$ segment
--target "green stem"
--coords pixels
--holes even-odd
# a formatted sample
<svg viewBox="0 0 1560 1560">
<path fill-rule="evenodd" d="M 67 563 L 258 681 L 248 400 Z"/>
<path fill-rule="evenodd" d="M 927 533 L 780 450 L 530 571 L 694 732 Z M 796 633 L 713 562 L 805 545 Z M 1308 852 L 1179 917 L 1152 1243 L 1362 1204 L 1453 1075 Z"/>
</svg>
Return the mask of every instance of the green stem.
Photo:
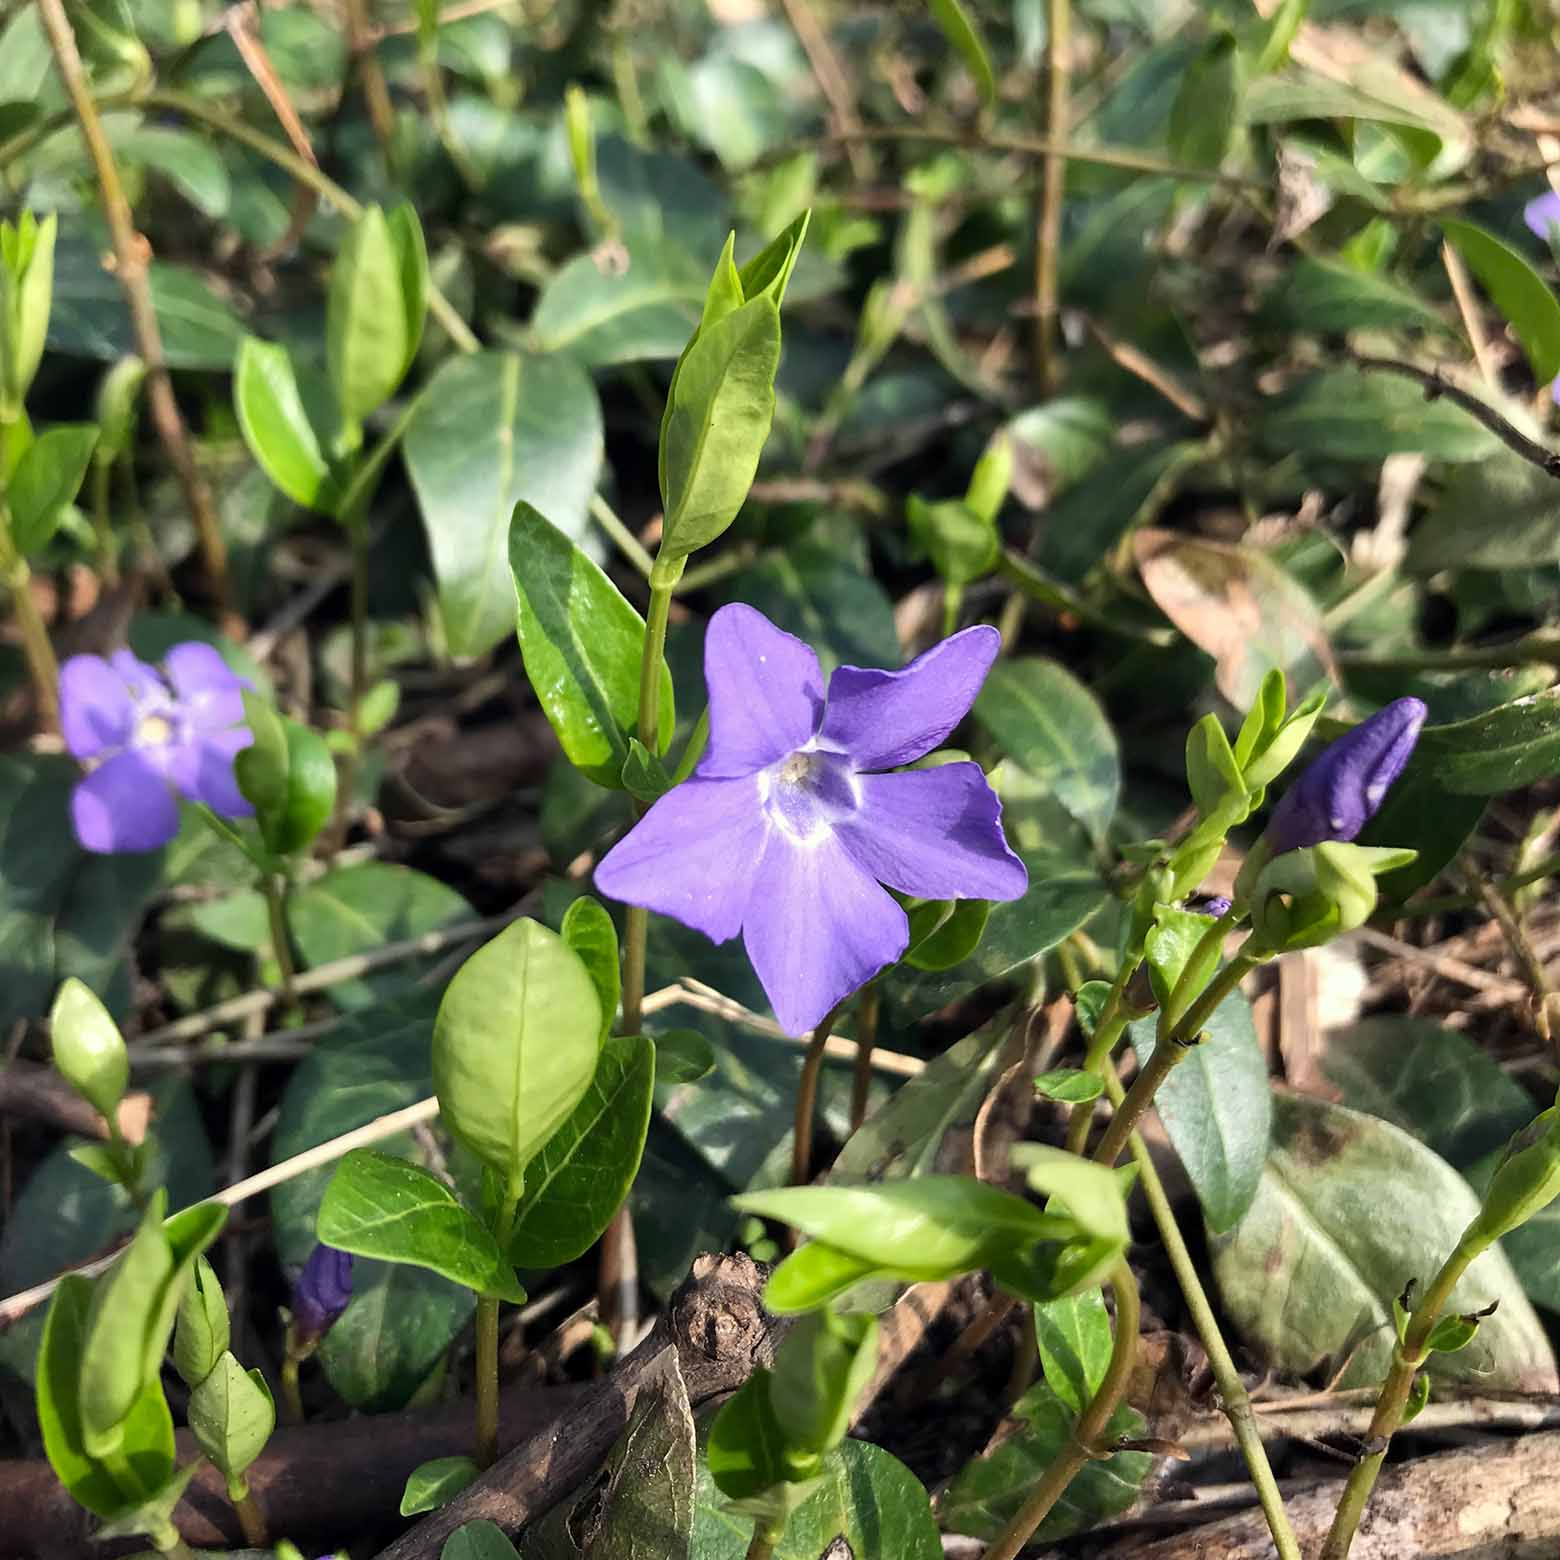
<svg viewBox="0 0 1560 1560">
<path fill-rule="evenodd" d="M 158 1534 L 148 1535 L 160 1553 L 172 1557 L 172 1560 L 197 1560 L 196 1554 L 173 1526 L 169 1522 Z"/>
<path fill-rule="evenodd" d="M 475 1322 L 476 1432 L 474 1458 L 479 1468 L 489 1468 L 497 1458 L 499 1421 L 498 1326 L 500 1301 L 497 1296 L 480 1295 L 477 1302 Z M 517 1193 L 508 1196 L 499 1212 L 494 1233 L 501 1255 L 507 1251 L 519 1200 Z"/>
<path fill-rule="evenodd" d="M 1150 1154 L 1140 1134 L 1133 1132 L 1128 1140 L 1149 1209 L 1209 1361 L 1223 1407 L 1257 1494 L 1280 1560 L 1303 1560 L 1262 1442 L 1248 1392 L 1226 1344 Z M 1126 1094 L 1113 1071 L 1104 1074 L 1107 1093 L 1119 1111 Z"/>
<path fill-rule="evenodd" d="M 1185 1016 L 1156 1041 L 1155 1051 L 1133 1083 L 1113 1117 L 1093 1156 L 1095 1162 L 1109 1166 L 1115 1165 L 1125 1147 L 1130 1134 L 1148 1108 L 1162 1082 L 1189 1053 L 1213 1011 L 1260 960 L 1243 952 L 1232 959 L 1207 987 Z"/>
<path fill-rule="evenodd" d="M 1100 1440 L 1126 1392 L 1135 1360 L 1140 1311 L 1137 1283 L 1125 1260 L 1119 1261 L 1108 1278 L 1115 1300 L 1115 1334 L 1111 1359 L 1098 1391 L 1080 1417 L 1066 1445 L 1049 1466 L 1031 1496 L 986 1551 L 984 1560 L 1014 1560 L 1087 1462 L 1101 1455 Z"/>
<path fill-rule="evenodd" d="M 1123 998 L 1126 986 L 1141 964 L 1143 955 L 1141 950 L 1124 955 L 1087 1047 L 1084 1066 L 1086 1070 L 1102 1077 L 1109 1075 L 1109 1061 L 1129 1021 L 1129 1016 L 1124 1010 Z M 1065 1143 L 1068 1152 L 1082 1155 L 1086 1146 L 1094 1111 L 1093 1100 L 1074 1103 L 1069 1114 Z"/>
<path fill-rule="evenodd" d="M 1046 74 L 1047 78 L 1047 138 L 1049 146 L 1042 160 L 1043 180 L 1035 243 L 1035 284 L 1034 357 L 1036 381 L 1042 397 L 1055 394 L 1060 370 L 1055 349 L 1055 328 L 1059 308 L 1058 277 L 1063 197 L 1068 161 L 1063 147 L 1068 129 L 1070 0 L 1047 0 Z"/>
<path fill-rule="evenodd" d="M 58 730 L 59 721 L 58 692 L 58 666 L 47 630 L 30 588 L 31 575 L 27 563 L 11 544 L 8 512 L 0 504 L 0 576 L 9 590 L 38 709 L 40 725 L 50 731 Z"/>
<path fill-rule="evenodd" d="M 282 1361 L 281 1378 L 284 1422 L 293 1425 L 302 1425 L 305 1421 L 299 1376 L 299 1359 L 289 1352 Z"/>
<path fill-rule="evenodd" d="M 1392 1365 L 1378 1397 L 1365 1442 L 1370 1451 L 1353 1468 L 1318 1560 L 1345 1560 L 1395 1432 L 1400 1429 L 1415 1377 L 1427 1358 L 1427 1341 L 1455 1286 L 1471 1263 L 1486 1249 L 1487 1241 L 1469 1242 L 1470 1229 L 1440 1268 L 1420 1303 L 1416 1304 L 1403 1341 L 1394 1353 Z"/>
<path fill-rule="evenodd" d="M 1168 1034 L 1184 1015 L 1194 999 L 1205 987 L 1217 961 L 1226 937 L 1245 913 L 1242 905 L 1232 903 L 1228 911 L 1209 927 L 1194 947 L 1173 987 L 1161 1013 L 1158 1026 L 1160 1034 Z"/>
<path fill-rule="evenodd" d="M 289 1006 L 295 1002 L 296 969 L 292 954 L 286 922 L 284 897 L 277 874 L 267 871 L 261 876 L 261 890 L 266 901 L 273 952 L 279 966 L 283 996 Z"/>
<path fill-rule="evenodd" d="M 746 1560 L 769 1560 L 784 1533 L 784 1524 L 760 1521 L 755 1528 L 753 1536 L 746 1553 Z"/>
<path fill-rule="evenodd" d="M 651 577 L 654 566 L 654 560 L 602 495 L 594 493 L 590 501 L 590 514 L 638 572 L 648 581 Z"/>
<path fill-rule="evenodd" d="M 119 583 L 116 539 L 113 533 L 110 516 L 110 489 L 112 466 L 110 461 L 94 459 L 91 468 L 92 519 L 97 547 L 97 564 L 104 583 L 112 588 Z"/>
</svg>

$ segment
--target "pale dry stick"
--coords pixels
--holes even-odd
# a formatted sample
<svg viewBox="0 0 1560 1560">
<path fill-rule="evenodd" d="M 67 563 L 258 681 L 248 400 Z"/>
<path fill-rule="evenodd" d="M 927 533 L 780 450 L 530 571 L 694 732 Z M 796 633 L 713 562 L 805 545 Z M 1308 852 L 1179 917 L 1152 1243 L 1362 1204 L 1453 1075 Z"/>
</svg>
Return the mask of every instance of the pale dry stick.
<svg viewBox="0 0 1560 1560">
<path fill-rule="evenodd" d="M 1358 928 L 1356 935 L 1369 945 L 1408 961 L 1425 965 L 1442 977 L 1473 989 L 1486 992 L 1500 1000 L 1514 1003 L 1526 1001 L 1529 995 L 1528 987 L 1523 981 L 1481 969 L 1449 955 L 1407 943 L 1369 926 Z"/>
<path fill-rule="evenodd" d="M 87 78 L 63 0 L 37 0 L 37 8 L 60 76 L 71 102 L 94 169 L 100 200 L 111 236 L 115 273 L 126 296 L 139 354 L 146 366 L 146 389 L 154 422 L 195 526 L 213 596 L 224 617 L 229 615 L 230 588 L 226 548 L 208 485 L 195 460 L 171 383 L 149 279 L 150 244 L 137 229 Z"/>
<path fill-rule="evenodd" d="M 842 138 L 853 135 L 861 129 L 851 85 L 831 42 L 812 10 L 809 0 L 780 0 L 788 19 L 807 57 L 820 90 L 829 106 L 835 129 Z M 866 179 L 871 174 L 871 162 L 865 147 L 858 142 L 847 142 L 846 151 L 853 172 L 858 179 Z"/>
<path fill-rule="evenodd" d="M 1543 962 L 1535 950 L 1518 912 L 1494 884 L 1471 870 L 1462 876 L 1465 885 L 1476 894 L 1499 926 L 1514 957 L 1531 989 L 1529 996 L 1535 1031 L 1548 1044 L 1552 1038 L 1552 1012 L 1554 996 Z"/>
<path fill-rule="evenodd" d="M 318 1145 L 224 1189 L 201 1201 L 232 1207 L 308 1172 L 333 1163 L 355 1148 L 369 1146 L 435 1118 L 439 1113 L 439 1101 L 431 1096 Z M 0 1300 L 0 1330 L 9 1326 L 36 1306 L 49 1298 L 65 1275 L 61 1275 Z M 106 1270 L 118 1256 L 118 1251 L 67 1271 L 82 1276 L 94 1276 Z"/>
<path fill-rule="evenodd" d="M 1049 147 L 1042 160 L 1043 182 L 1036 230 L 1034 352 L 1036 380 L 1042 397 L 1055 394 L 1059 379 L 1059 365 L 1056 353 L 1056 328 L 1059 311 L 1059 267 L 1063 199 L 1068 163 L 1063 148 L 1068 126 L 1070 0 L 1047 0 L 1046 76 L 1047 80 L 1046 130 Z"/>
<path fill-rule="evenodd" d="M 1206 404 L 1167 369 L 1132 345 L 1119 340 L 1093 316 L 1084 316 L 1086 328 L 1110 358 L 1121 368 L 1146 383 L 1190 420 L 1201 423 L 1209 421 L 1210 414 Z"/>
<path fill-rule="evenodd" d="M 1481 375 L 1487 386 L 1499 388 L 1499 367 L 1494 358 L 1488 337 L 1478 312 L 1478 304 L 1467 269 L 1461 257 L 1449 239 L 1442 239 L 1441 259 Z"/>
<path fill-rule="evenodd" d="M 396 162 L 394 155 L 394 110 L 385 76 L 376 52 L 377 39 L 369 12 L 368 0 L 344 0 L 346 13 L 350 51 L 356 63 L 371 126 L 388 168 L 394 175 Z"/>
</svg>

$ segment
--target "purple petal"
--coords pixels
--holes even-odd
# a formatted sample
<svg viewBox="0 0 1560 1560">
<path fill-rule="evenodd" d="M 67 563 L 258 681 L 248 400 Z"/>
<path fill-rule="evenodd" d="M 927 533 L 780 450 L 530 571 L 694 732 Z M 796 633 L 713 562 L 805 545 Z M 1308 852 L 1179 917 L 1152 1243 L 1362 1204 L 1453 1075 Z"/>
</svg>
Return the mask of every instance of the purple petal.
<svg viewBox="0 0 1560 1560">
<path fill-rule="evenodd" d="M 796 845 L 776 830 L 758 869 L 746 872 L 753 886 L 745 920 L 743 940 L 779 1023 L 788 1034 L 799 1035 L 815 1027 L 835 1005 L 900 956 L 908 943 L 908 924 L 903 910 L 846 851 L 838 840 L 826 834 L 812 845 Z"/>
<path fill-rule="evenodd" d="M 173 647 L 163 661 L 175 694 L 193 724 L 204 730 L 216 730 L 233 726 L 243 720 L 242 691 L 249 685 L 234 672 L 212 646 L 194 640 Z"/>
<path fill-rule="evenodd" d="M 156 750 L 147 750 L 146 756 L 167 774 L 168 778 L 188 800 L 204 803 L 220 816 L 229 818 L 253 816 L 253 807 L 238 789 L 234 768 L 235 755 L 252 742 L 247 726 L 231 726 L 225 729 Z"/>
<path fill-rule="evenodd" d="M 138 705 L 149 706 L 153 709 L 164 709 L 172 703 L 167 686 L 156 668 L 141 660 L 130 651 L 122 649 L 112 653 L 109 662 L 126 684 L 131 697 Z"/>
<path fill-rule="evenodd" d="M 705 643 L 705 669 L 710 718 L 708 743 L 695 772 L 701 778 L 713 779 L 750 775 L 807 743 L 816 732 L 823 707 L 823 678 L 815 653 L 801 641 L 777 628 L 761 612 L 736 602 L 719 609 L 710 620 Z"/>
<path fill-rule="evenodd" d="M 1525 204 L 1523 212 L 1524 222 L 1538 238 L 1548 241 L 1552 227 L 1560 226 L 1560 194 L 1548 191 Z"/>
<path fill-rule="evenodd" d="M 121 674 L 103 658 L 93 655 L 76 655 L 65 661 L 60 670 L 59 688 L 61 728 L 69 752 L 78 759 L 92 759 L 107 750 L 128 746 L 136 723 L 136 713 L 130 690 Z"/>
<path fill-rule="evenodd" d="M 859 777 L 861 807 L 850 820 L 836 826 L 837 838 L 856 863 L 879 881 L 900 892 L 928 899 L 976 898 L 1003 901 L 1022 897 L 1028 886 L 1028 870 L 1008 845 L 1000 823 L 1001 805 L 980 767 L 973 762 L 956 762 L 930 769 Z"/>
<path fill-rule="evenodd" d="M 1551 384 L 1550 389 L 1551 399 L 1556 405 L 1560 405 L 1560 377 L 1557 377 Z"/>
<path fill-rule="evenodd" d="M 741 928 L 769 830 L 760 802 L 756 777 L 711 780 L 692 778 L 661 797 L 595 869 L 595 885 L 610 898 L 663 913 L 701 932 L 717 943 L 733 938 Z"/>
<path fill-rule="evenodd" d="M 856 770 L 887 770 L 915 760 L 939 746 L 969 710 L 1000 648 L 1000 636 L 995 629 L 985 625 L 968 628 L 939 643 L 898 672 L 840 666 L 829 682 L 827 707 L 820 734 L 823 744 L 849 753 Z"/>
<path fill-rule="evenodd" d="M 70 805 L 76 837 L 85 850 L 101 853 L 139 852 L 153 850 L 169 842 L 179 830 L 178 807 L 163 778 L 141 753 L 131 750 L 112 756 L 76 785 Z"/>
<path fill-rule="evenodd" d="M 351 1299 L 353 1288 L 353 1257 L 349 1254 L 322 1243 L 314 1247 L 294 1286 L 292 1313 L 294 1335 L 301 1341 L 315 1340 L 323 1336 L 344 1312 Z"/>
</svg>

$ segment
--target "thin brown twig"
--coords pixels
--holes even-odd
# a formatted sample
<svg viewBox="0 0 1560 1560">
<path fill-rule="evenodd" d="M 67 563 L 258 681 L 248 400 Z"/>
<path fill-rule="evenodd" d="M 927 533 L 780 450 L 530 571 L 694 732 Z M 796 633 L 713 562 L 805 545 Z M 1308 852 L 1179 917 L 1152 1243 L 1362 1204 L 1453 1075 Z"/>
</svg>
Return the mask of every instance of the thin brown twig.
<svg viewBox="0 0 1560 1560">
<path fill-rule="evenodd" d="M 1499 387 L 1499 373 L 1479 311 L 1471 280 L 1461 257 L 1449 239 L 1444 239 L 1441 246 L 1441 259 L 1481 375 L 1486 385 L 1492 388 Z"/>
<path fill-rule="evenodd" d="M 1444 397 L 1460 407 L 1482 424 L 1515 454 L 1552 477 L 1560 479 L 1560 454 L 1529 438 L 1482 399 L 1448 380 L 1441 369 L 1427 369 L 1405 361 L 1362 354 L 1352 354 L 1350 360 L 1356 367 L 1371 371 L 1390 372 L 1413 380 L 1423 386 L 1427 401 Z"/>
<path fill-rule="evenodd" d="M 139 354 L 146 366 L 146 390 L 155 424 L 195 526 L 209 583 L 216 603 L 227 618 L 231 596 L 226 550 L 209 487 L 197 464 L 172 387 L 149 278 L 150 244 L 137 229 L 86 75 L 73 30 L 61 0 L 38 0 L 38 13 L 93 164 L 102 208 L 111 234 L 114 269 L 128 303 Z"/>
<path fill-rule="evenodd" d="M 1041 396 L 1054 395 L 1060 378 L 1056 352 L 1062 208 L 1068 162 L 1062 149 L 1068 126 L 1068 54 L 1070 43 L 1070 0 L 1047 0 L 1046 76 L 1047 80 L 1047 137 L 1050 147 L 1043 156 L 1043 183 L 1036 231 L 1034 353 L 1036 379 Z"/>
<path fill-rule="evenodd" d="M 849 79 L 832 44 L 807 0 L 780 0 L 786 15 L 807 57 L 820 91 L 828 104 L 835 129 L 842 138 L 855 137 L 862 127 Z M 857 139 L 847 140 L 846 151 L 856 178 L 865 180 L 871 173 L 871 164 L 864 145 Z"/>
</svg>

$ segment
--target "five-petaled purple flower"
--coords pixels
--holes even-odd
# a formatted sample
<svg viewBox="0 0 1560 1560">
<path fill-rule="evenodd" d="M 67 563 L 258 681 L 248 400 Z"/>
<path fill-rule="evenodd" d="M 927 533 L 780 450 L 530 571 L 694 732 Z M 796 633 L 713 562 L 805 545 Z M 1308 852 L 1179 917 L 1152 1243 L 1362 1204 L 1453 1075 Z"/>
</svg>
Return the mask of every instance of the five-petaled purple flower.
<svg viewBox="0 0 1560 1560">
<path fill-rule="evenodd" d="M 344 1312 L 352 1297 L 353 1277 L 353 1259 L 350 1254 L 320 1242 L 314 1247 L 294 1286 L 292 1310 L 292 1337 L 295 1342 L 304 1344 L 316 1342 L 325 1335 Z"/>
<path fill-rule="evenodd" d="M 60 671 L 61 726 L 70 754 L 92 767 L 73 792 L 71 810 L 76 836 L 85 850 L 103 853 L 149 851 L 169 842 L 179 830 L 178 796 L 203 803 L 224 817 L 249 816 L 253 809 L 239 792 L 234 776 L 234 756 L 252 740 L 243 720 L 242 690 L 247 685 L 207 643 L 187 642 L 172 647 L 165 659 L 166 678 L 126 649 L 107 658 L 82 654 L 66 660 Z"/>
<path fill-rule="evenodd" d="M 1426 705 L 1416 697 L 1404 697 L 1392 702 L 1327 746 L 1287 791 L 1273 812 L 1264 836 L 1272 856 L 1329 841 L 1352 842 L 1379 809 L 1387 793 L 1408 762 L 1427 714 Z"/>
<path fill-rule="evenodd" d="M 740 933 L 781 1028 L 795 1035 L 813 1028 L 837 1003 L 903 954 L 909 937 L 905 912 L 882 885 L 919 898 L 1011 900 L 1026 892 L 1028 872 L 1003 837 L 1000 803 L 977 763 L 963 762 L 889 774 L 935 749 L 967 713 L 999 649 L 999 636 L 990 626 L 964 629 L 896 672 L 840 666 L 827 684 L 812 650 L 745 604 L 722 607 L 709 622 L 705 651 L 710 740 L 691 778 L 662 797 L 597 867 L 596 884 L 611 897 L 666 914 L 722 943 Z"/>
</svg>

